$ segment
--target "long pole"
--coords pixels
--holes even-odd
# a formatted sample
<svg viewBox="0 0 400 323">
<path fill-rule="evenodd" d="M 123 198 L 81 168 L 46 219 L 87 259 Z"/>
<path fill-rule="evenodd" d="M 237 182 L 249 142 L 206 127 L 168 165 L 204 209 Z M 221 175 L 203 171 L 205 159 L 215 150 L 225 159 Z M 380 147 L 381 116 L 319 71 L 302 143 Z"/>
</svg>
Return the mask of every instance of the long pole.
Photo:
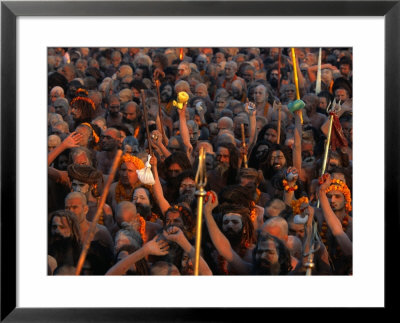
<svg viewBox="0 0 400 323">
<path fill-rule="evenodd" d="M 320 47 L 319 50 L 318 65 L 317 74 L 316 85 L 315 92 L 317 96 L 321 91 L 321 61 L 322 57 L 321 52 L 322 54 L 322 50 Z"/>
<path fill-rule="evenodd" d="M 158 103 L 158 107 L 159 125 L 159 131 L 161 132 L 164 144 L 167 145 L 168 143 L 164 129 L 164 125 L 162 112 L 161 105 L 160 87 L 160 83 L 159 80 L 155 80 L 156 87 L 157 89 Z"/>
<path fill-rule="evenodd" d="M 197 220 L 196 231 L 195 254 L 194 275 L 198 277 L 199 271 L 199 267 L 201 244 L 202 223 L 203 205 L 204 198 L 206 195 L 205 186 L 207 182 L 205 167 L 205 151 L 202 146 L 199 153 L 199 163 L 197 172 L 195 178 L 198 190 L 194 193 L 198 196 L 197 205 Z"/>
<path fill-rule="evenodd" d="M 94 237 L 96 231 L 96 227 L 100 216 L 102 212 L 109 190 L 115 176 L 116 171 L 122 154 L 122 150 L 118 150 L 113 162 L 109 175 L 98 205 L 96 213 L 91 223 L 89 230 L 88 235 L 83 245 L 79 260 L 77 266 L 76 270 L 75 275 L 80 275 L 82 268 L 84 263 L 91 243 Z"/>
<path fill-rule="evenodd" d="M 149 151 L 149 154 L 152 155 L 152 150 L 150 138 L 150 134 L 148 124 L 148 119 L 147 110 L 145 104 L 145 94 L 143 89 L 142 88 L 141 93 L 142 101 L 143 111 L 145 122 L 147 138 Z"/>
<path fill-rule="evenodd" d="M 312 230 L 311 235 L 312 233 L 312 237 L 310 241 L 310 247 L 309 253 L 308 260 L 306 264 L 307 269 L 306 271 L 306 275 L 311 275 L 312 269 L 314 265 L 313 261 L 314 255 L 313 249 L 315 248 L 315 243 L 314 241 L 317 234 L 317 225 L 315 221 L 313 223 Z M 321 173 L 321 176 L 325 173 L 330 144 L 333 121 L 333 114 L 331 114 L 330 117 L 330 122 L 328 132 L 327 140 L 325 146 L 324 156 Z M 319 198 L 316 207 L 319 208 L 320 202 Z"/>
<path fill-rule="evenodd" d="M 242 142 L 243 149 L 244 148 L 246 147 L 245 134 L 245 130 L 243 122 L 241 125 Z M 247 156 L 245 152 L 243 155 L 244 167 L 247 168 L 248 168 Z"/>
<path fill-rule="evenodd" d="M 292 46 L 291 51 L 293 64 L 294 80 L 295 85 L 296 89 L 296 99 L 299 100 L 300 100 L 300 94 L 298 81 L 297 66 L 297 62 L 295 52 L 295 50 Z M 299 111 L 300 120 L 302 125 L 303 123 L 302 111 Z"/>
</svg>

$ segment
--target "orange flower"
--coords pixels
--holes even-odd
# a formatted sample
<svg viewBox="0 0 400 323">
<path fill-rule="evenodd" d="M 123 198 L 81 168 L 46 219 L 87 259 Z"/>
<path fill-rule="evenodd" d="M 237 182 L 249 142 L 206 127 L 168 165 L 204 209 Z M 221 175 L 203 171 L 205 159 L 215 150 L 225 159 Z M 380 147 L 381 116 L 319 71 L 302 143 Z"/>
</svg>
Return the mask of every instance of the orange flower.
<svg viewBox="0 0 400 323">
<path fill-rule="evenodd" d="M 342 193 L 343 194 L 346 201 L 345 209 L 348 214 L 352 209 L 351 202 L 351 193 L 347 185 L 341 180 L 337 179 L 333 179 L 332 182 L 332 183 L 329 188 L 327 188 L 325 192 L 327 193 L 331 191 L 338 191 Z"/>
</svg>

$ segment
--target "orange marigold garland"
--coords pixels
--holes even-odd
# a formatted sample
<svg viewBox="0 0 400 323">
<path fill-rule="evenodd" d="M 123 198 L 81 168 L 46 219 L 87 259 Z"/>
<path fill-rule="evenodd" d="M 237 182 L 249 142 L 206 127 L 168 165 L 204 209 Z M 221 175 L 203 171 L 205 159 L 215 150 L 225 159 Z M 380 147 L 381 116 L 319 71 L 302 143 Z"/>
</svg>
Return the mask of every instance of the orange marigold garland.
<svg viewBox="0 0 400 323">
<path fill-rule="evenodd" d="M 138 216 L 140 224 L 139 230 L 138 230 L 142 238 L 144 245 L 147 241 L 146 228 L 146 223 L 145 219 L 141 216 L 140 215 Z"/>
<path fill-rule="evenodd" d="M 256 211 L 256 205 L 254 201 L 251 201 L 251 206 L 250 217 L 252 222 L 255 222 L 256 216 L 257 216 Z"/>
<path fill-rule="evenodd" d="M 133 163 L 137 169 L 137 170 L 142 169 L 145 167 L 145 166 L 142 160 L 137 157 L 134 156 L 129 154 L 124 154 L 121 158 L 119 164 L 119 166 L 120 168 L 123 163 L 129 162 Z"/>
<path fill-rule="evenodd" d="M 309 200 L 307 196 L 303 196 L 296 200 L 293 200 L 291 203 L 292 208 L 293 212 L 294 215 L 301 214 L 301 208 L 302 204 L 308 204 L 309 202 Z"/>
<path fill-rule="evenodd" d="M 344 196 L 346 203 L 345 207 L 346 213 L 348 213 L 352 210 L 351 201 L 351 193 L 349 189 L 345 183 L 341 180 L 337 179 L 332 179 L 332 183 L 329 188 L 327 188 L 325 192 L 327 193 L 331 191 L 340 191 Z"/>
<path fill-rule="evenodd" d="M 299 188 L 297 187 L 299 186 L 295 185 L 292 187 L 290 187 L 287 180 L 285 179 L 283 179 L 282 182 L 284 189 L 284 190 L 288 192 L 295 191 Z"/>
</svg>

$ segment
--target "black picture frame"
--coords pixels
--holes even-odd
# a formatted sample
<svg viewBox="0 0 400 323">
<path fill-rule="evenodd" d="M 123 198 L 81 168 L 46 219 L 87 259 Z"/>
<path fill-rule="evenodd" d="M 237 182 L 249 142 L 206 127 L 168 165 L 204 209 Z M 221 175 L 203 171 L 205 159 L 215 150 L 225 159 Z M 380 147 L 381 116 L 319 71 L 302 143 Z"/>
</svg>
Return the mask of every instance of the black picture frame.
<svg viewBox="0 0 400 323">
<path fill-rule="evenodd" d="M 211 309 L 181 308 L 148 308 L 117 309 L 113 308 L 56 308 L 16 308 L 16 301 L 16 194 L 17 190 L 16 175 L 17 156 L 16 151 L 16 61 L 16 20 L 18 16 L 208 16 L 384 16 L 385 22 L 385 154 L 385 200 L 385 309 L 391 309 L 393 305 L 389 300 L 386 287 L 389 277 L 397 283 L 399 279 L 389 275 L 389 262 L 396 253 L 397 244 L 391 243 L 389 232 L 399 229 L 399 193 L 397 184 L 399 180 L 399 136 L 397 124 L 399 119 L 400 103 L 399 79 L 400 69 L 399 59 L 400 55 L 400 1 L 263 1 L 107 1 L 97 2 L 95 7 L 91 1 L 66 2 L 52 1 L 2 1 L 1 6 L 1 287 L 1 322 L 81 322 L 92 321 L 103 322 L 152 321 L 157 322 L 176 321 L 236 321 L 244 309 L 215 308 Z M 252 309 L 252 317 L 263 309 Z"/>
</svg>

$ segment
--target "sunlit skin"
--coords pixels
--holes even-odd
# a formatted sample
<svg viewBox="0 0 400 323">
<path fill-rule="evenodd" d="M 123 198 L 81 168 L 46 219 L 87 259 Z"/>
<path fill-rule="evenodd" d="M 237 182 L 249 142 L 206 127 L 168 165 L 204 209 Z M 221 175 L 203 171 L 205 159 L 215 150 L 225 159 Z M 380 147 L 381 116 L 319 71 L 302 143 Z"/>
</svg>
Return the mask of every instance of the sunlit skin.
<svg viewBox="0 0 400 323">
<path fill-rule="evenodd" d="M 272 153 L 270 164 L 275 170 L 277 170 L 281 169 L 286 166 L 286 159 L 282 151 L 278 150 L 273 152 Z"/>
<path fill-rule="evenodd" d="M 139 188 L 135 190 L 133 197 L 133 202 L 136 203 L 134 204 L 139 203 L 143 205 L 150 205 L 150 201 L 145 189 L 141 188 Z"/>
<path fill-rule="evenodd" d="M 289 229 L 289 234 L 292 235 L 296 236 L 302 241 L 303 241 L 305 234 L 305 228 L 304 224 L 296 224 L 292 222 L 290 222 L 288 223 Z"/>
<path fill-rule="evenodd" d="M 179 212 L 175 212 L 171 211 L 173 212 L 168 212 L 166 216 L 166 227 L 171 226 L 176 226 L 182 229 L 184 227 L 184 223 L 181 217 Z"/>
<path fill-rule="evenodd" d="M 229 166 L 230 158 L 230 154 L 228 149 L 224 147 L 219 147 L 217 151 L 217 153 L 216 158 L 218 162 L 228 164 Z"/>
<path fill-rule="evenodd" d="M 65 209 L 74 213 L 77 217 L 80 224 L 86 220 L 86 214 L 88 211 L 88 205 L 84 206 L 81 199 L 77 197 L 75 198 L 69 198 L 65 203 Z"/>
<path fill-rule="evenodd" d="M 343 102 L 347 100 L 348 98 L 348 94 L 346 90 L 342 89 L 337 89 L 335 92 L 336 100 L 339 100 Z"/>
<path fill-rule="evenodd" d="M 330 203 L 330 205 L 332 209 L 335 213 L 338 212 L 342 212 L 345 210 L 345 206 L 346 202 L 343 194 L 339 191 L 338 191 L 333 190 L 327 193 L 327 197 Z"/>
<path fill-rule="evenodd" d="M 264 135 L 264 139 L 272 143 L 277 143 L 277 131 L 271 128 L 267 130 Z"/>
<path fill-rule="evenodd" d="M 279 255 L 277 251 L 276 246 L 274 241 L 270 239 L 269 239 L 265 241 L 261 241 L 258 246 L 258 249 L 256 253 L 256 260 L 262 259 L 266 260 L 270 263 L 273 264 L 278 262 Z"/>
<path fill-rule="evenodd" d="M 194 180 L 190 178 L 185 178 L 181 183 L 179 190 L 179 193 L 182 194 L 186 191 L 190 190 L 191 192 L 192 190 L 193 194 L 196 188 L 196 184 Z"/>
<path fill-rule="evenodd" d="M 120 180 L 122 185 L 128 186 L 128 185 L 132 187 L 137 183 L 138 179 L 137 173 L 136 172 L 137 168 L 136 167 L 133 163 L 129 162 L 126 162 L 121 165 L 120 170 Z"/>
<path fill-rule="evenodd" d="M 71 230 L 69 226 L 66 218 L 64 217 L 55 216 L 52 220 L 51 230 L 51 234 L 54 235 L 59 235 L 65 238 L 67 238 L 71 236 Z"/>
</svg>

